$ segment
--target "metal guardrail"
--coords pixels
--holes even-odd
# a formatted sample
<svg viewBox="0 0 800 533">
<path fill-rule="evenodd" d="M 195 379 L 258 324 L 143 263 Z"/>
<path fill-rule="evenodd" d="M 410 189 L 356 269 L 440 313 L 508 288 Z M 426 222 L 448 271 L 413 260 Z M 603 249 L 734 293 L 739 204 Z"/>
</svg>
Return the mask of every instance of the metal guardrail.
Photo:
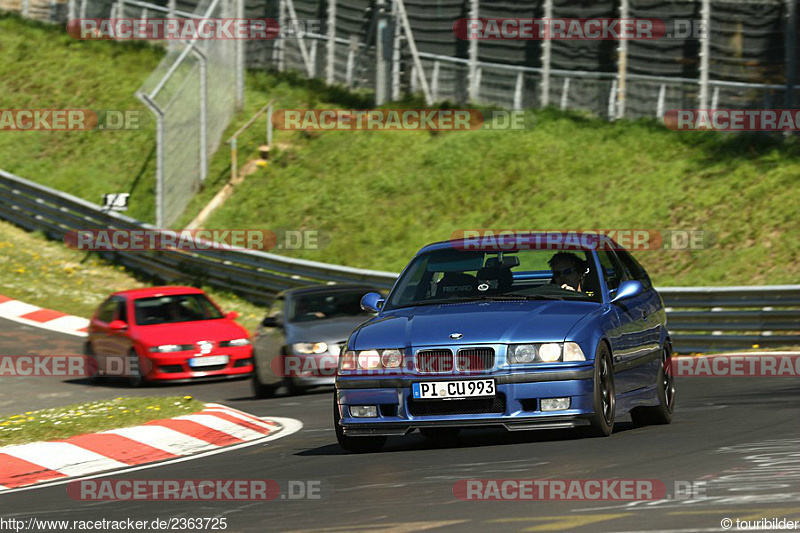
<svg viewBox="0 0 800 533">
<path fill-rule="evenodd" d="M 720 287 L 666 287 L 658 289 L 666 304 L 670 330 L 676 350 L 681 353 L 749 348 L 753 346 L 774 347 L 800 344 L 800 285 L 775 285 L 770 286 Z M 232 292 L 258 304 L 269 304 L 278 291 L 314 283 L 366 283 L 385 290 L 391 288 L 398 273 L 360 269 L 307 260 L 289 258 L 254 250 L 211 249 L 192 252 L 182 251 L 132 251 L 97 252 L 108 259 L 168 283 L 185 283 L 210 286 Z M 41 231 L 60 241 L 69 230 L 108 229 L 158 229 L 121 214 L 105 211 L 95 204 L 0 170 L 0 218 L 32 231 Z"/>
</svg>

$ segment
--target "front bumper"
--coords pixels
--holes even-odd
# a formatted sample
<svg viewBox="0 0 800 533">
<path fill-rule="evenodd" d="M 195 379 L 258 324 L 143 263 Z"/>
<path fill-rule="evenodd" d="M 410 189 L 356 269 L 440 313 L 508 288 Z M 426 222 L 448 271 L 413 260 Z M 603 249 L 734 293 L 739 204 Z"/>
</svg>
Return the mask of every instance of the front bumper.
<svg viewBox="0 0 800 533">
<path fill-rule="evenodd" d="M 190 381 L 195 380 L 231 377 L 247 377 L 252 373 L 254 368 L 253 364 L 252 345 L 236 347 L 216 348 L 207 356 L 222 355 L 228 355 L 228 363 L 209 367 L 191 367 L 188 362 L 190 358 L 198 356 L 197 354 L 186 352 L 162 353 L 147 353 L 149 371 L 145 377 L 148 381 L 158 382 L 163 381 Z"/>
<path fill-rule="evenodd" d="M 508 430 L 561 429 L 587 425 L 593 412 L 593 365 L 587 365 L 576 369 L 465 376 L 412 376 L 374 378 L 338 377 L 336 384 L 336 392 L 343 431 L 348 436 L 404 435 L 416 429 L 431 427 L 501 427 Z M 474 399 L 458 400 L 429 400 L 422 402 L 411 397 L 411 384 L 415 382 L 495 378 L 497 397 L 483 402 Z M 560 411 L 541 411 L 540 399 L 570 397 L 570 408 Z M 355 418 L 350 416 L 349 405 L 378 405 L 378 416 L 373 418 Z"/>
</svg>

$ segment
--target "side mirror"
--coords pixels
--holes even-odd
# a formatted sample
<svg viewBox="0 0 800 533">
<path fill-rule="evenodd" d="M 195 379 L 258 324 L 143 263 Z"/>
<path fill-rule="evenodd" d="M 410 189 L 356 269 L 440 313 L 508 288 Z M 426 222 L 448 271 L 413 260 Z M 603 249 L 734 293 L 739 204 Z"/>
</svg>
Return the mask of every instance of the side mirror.
<svg viewBox="0 0 800 533">
<path fill-rule="evenodd" d="M 109 329 L 113 331 L 122 331 L 127 330 L 128 326 L 124 321 L 120 320 L 113 320 L 109 325 Z"/>
<path fill-rule="evenodd" d="M 225 314 L 226 318 L 233 320 L 239 317 L 239 313 L 235 311 L 230 311 L 226 315 Z"/>
<path fill-rule="evenodd" d="M 385 300 L 380 293 L 374 292 L 370 292 L 363 296 L 360 303 L 361 308 L 365 311 L 377 313 L 383 306 Z"/>
<path fill-rule="evenodd" d="M 644 286 L 640 281 L 632 280 L 622 282 L 610 302 L 614 303 L 641 295 L 645 290 Z"/>
<path fill-rule="evenodd" d="M 261 324 L 263 327 L 272 328 L 279 327 L 280 323 L 276 317 L 272 316 L 268 316 L 263 319 L 263 320 Z"/>
</svg>

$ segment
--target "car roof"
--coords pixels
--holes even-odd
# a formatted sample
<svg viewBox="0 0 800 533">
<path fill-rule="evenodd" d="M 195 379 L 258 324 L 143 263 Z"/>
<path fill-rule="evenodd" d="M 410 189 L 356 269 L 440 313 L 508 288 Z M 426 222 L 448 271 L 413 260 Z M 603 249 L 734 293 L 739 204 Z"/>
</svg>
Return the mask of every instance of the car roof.
<svg viewBox="0 0 800 533">
<path fill-rule="evenodd" d="M 431 243 L 421 248 L 416 255 L 418 255 L 432 251 L 447 249 L 481 251 L 481 247 L 476 247 L 475 242 L 475 238 L 456 238 L 448 240 Z M 530 249 L 533 250 L 538 249 L 529 244 L 521 248 L 500 246 L 488 244 L 485 251 L 493 251 L 516 252 Z M 541 239 L 546 243 L 548 234 L 558 233 L 555 231 L 549 232 L 520 232 L 525 238 L 530 240 Z M 579 237 L 585 233 L 588 236 L 597 237 L 597 232 L 564 231 L 560 233 L 574 235 Z M 623 250 L 614 240 L 606 235 L 603 238 L 604 242 L 610 243 L 610 247 L 616 250 Z M 541 250 L 559 251 L 559 248 L 550 248 L 542 247 Z M 500 230 L 493 233 L 495 238 L 502 237 Z M 566 247 L 565 250 L 575 250 L 575 248 Z M 488 230 L 484 234 L 489 238 Z M 586 251 L 592 251 L 592 248 L 587 248 Z"/>
<path fill-rule="evenodd" d="M 315 284 L 286 290 L 281 292 L 280 295 L 285 296 L 293 296 L 309 294 L 320 294 L 350 290 L 357 290 L 378 291 L 378 289 L 369 285 L 353 284 Z"/>
<path fill-rule="evenodd" d="M 156 286 L 115 292 L 110 296 L 122 296 L 132 299 L 136 299 L 169 295 L 188 294 L 205 294 L 202 290 L 194 287 L 184 286 Z"/>
</svg>

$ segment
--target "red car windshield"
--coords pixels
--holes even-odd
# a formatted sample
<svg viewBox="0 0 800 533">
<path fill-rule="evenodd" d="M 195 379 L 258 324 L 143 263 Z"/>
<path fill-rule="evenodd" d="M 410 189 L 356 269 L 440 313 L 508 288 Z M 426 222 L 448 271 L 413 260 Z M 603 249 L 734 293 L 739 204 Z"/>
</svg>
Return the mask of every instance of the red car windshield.
<svg viewBox="0 0 800 533">
<path fill-rule="evenodd" d="M 219 319 L 223 317 L 222 313 L 211 302 L 204 294 L 179 294 L 137 299 L 134 303 L 136 325 L 149 325 Z"/>
</svg>

